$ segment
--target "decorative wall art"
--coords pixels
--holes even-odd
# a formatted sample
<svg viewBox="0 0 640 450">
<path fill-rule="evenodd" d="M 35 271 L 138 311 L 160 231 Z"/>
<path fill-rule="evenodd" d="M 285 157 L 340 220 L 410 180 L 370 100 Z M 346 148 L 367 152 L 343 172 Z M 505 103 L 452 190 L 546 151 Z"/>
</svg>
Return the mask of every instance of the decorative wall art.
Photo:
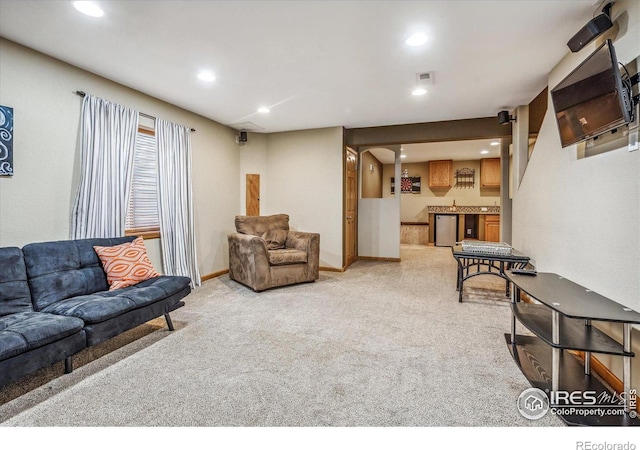
<svg viewBox="0 0 640 450">
<path fill-rule="evenodd" d="M 4 106 L 0 106 L 0 176 L 13 176 L 13 108 Z"/>
<path fill-rule="evenodd" d="M 475 170 L 468 168 L 463 168 L 455 171 L 455 181 L 456 179 L 455 187 L 460 188 L 473 188 L 475 185 Z"/>
<path fill-rule="evenodd" d="M 420 194 L 421 190 L 421 177 L 406 177 L 402 176 L 401 179 L 401 193 L 407 193 Z M 395 179 L 393 176 L 391 179 L 391 194 L 394 194 L 395 190 Z"/>
</svg>

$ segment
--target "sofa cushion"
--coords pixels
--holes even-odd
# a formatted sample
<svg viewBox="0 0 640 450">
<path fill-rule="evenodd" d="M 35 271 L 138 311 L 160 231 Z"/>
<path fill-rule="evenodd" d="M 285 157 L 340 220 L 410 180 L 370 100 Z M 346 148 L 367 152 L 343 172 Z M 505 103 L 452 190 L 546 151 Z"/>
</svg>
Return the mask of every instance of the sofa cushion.
<svg viewBox="0 0 640 450">
<path fill-rule="evenodd" d="M 281 265 L 303 263 L 307 263 L 307 253 L 296 249 L 279 249 L 277 250 L 272 250 L 268 251 L 269 257 L 269 263 L 272 265 Z"/>
<path fill-rule="evenodd" d="M 268 230 L 261 236 L 263 240 L 265 240 L 268 250 L 284 249 L 286 243 L 288 231 L 276 229 L 272 229 Z"/>
<path fill-rule="evenodd" d="M 0 316 L 22 312 L 33 311 L 31 300 L 31 295 L 28 284 L 26 268 L 22 251 L 16 247 L 0 248 Z"/>
<path fill-rule="evenodd" d="M 172 295 L 190 285 L 190 279 L 186 277 L 172 276 L 160 276 L 160 277 L 147 280 L 125 288 L 99 292 L 87 295 L 74 297 L 58 301 L 47 306 L 43 311 L 49 313 L 80 318 L 87 324 L 99 323 L 121 315 L 129 311 L 147 306 Z"/>
<path fill-rule="evenodd" d="M 28 244 L 22 249 L 28 274 L 33 306 L 36 311 L 42 310 L 54 302 L 80 295 L 86 295 L 109 289 L 106 276 L 93 246 L 111 246 L 131 241 L 136 238 L 132 236 L 120 238 L 101 238 L 65 241 L 60 241 Z"/>
<path fill-rule="evenodd" d="M 253 235 L 261 237 L 266 231 L 272 229 L 289 230 L 289 216 L 286 214 L 275 214 L 277 215 L 265 216 L 235 216 L 235 225 L 238 233 Z"/>
<path fill-rule="evenodd" d="M 20 312 L 8 316 L 0 317 L 0 360 L 4 360 L 33 349 L 38 348 L 72 335 L 82 330 L 84 325 L 83 321 L 77 318 L 59 316 L 51 314 L 36 312 Z"/>
<path fill-rule="evenodd" d="M 156 271 L 147 255 L 146 247 L 142 238 L 138 237 L 132 241 L 113 246 L 104 247 L 100 246 L 93 247 L 101 261 L 111 290 L 124 288 L 152 278 L 160 276 L 160 274 Z"/>
</svg>

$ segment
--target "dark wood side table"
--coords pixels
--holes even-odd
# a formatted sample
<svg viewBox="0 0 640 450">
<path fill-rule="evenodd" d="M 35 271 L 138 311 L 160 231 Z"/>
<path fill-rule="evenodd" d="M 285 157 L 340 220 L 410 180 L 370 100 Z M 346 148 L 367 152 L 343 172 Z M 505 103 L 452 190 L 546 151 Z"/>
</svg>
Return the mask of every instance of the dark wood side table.
<svg viewBox="0 0 640 450">
<path fill-rule="evenodd" d="M 510 255 L 499 255 L 474 251 L 467 251 L 463 250 L 462 245 L 456 245 L 452 247 L 452 253 L 458 264 L 456 290 L 459 290 L 459 302 L 462 302 L 463 296 L 463 285 L 465 280 L 480 275 L 492 275 L 502 277 L 505 281 L 505 296 L 509 298 L 510 292 L 510 284 L 508 279 L 505 274 L 505 270 L 516 268 L 525 268 L 529 262 L 529 257 L 513 249 Z"/>
<path fill-rule="evenodd" d="M 539 273 L 535 276 L 514 274 L 508 270 L 505 277 L 513 283 L 511 333 L 505 335 L 512 356 L 523 373 L 533 386 L 549 393 L 558 391 L 582 393 L 595 391 L 598 401 L 614 400 L 618 396 L 591 374 L 590 361 L 591 352 L 622 356 L 623 360 L 623 389 L 626 394 L 615 402 L 608 405 L 616 413 L 602 416 L 581 414 L 578 409 L 572 413 L 558 414 L 566 423 L 573 425 L 640 425 L 634 406 L 635 391 L 631 386 L 631 359 L 634 355 L 631 349 L 631 324 L 640 324 L 640 313 L 553 273 Z M 592 325 L 592 321 L 621 323 L 623 340 L 621 344 Z M 536 336 L 515 334 L 517 320 Z M 585 351 L 584 365 L 575 355 L 567 354 L 565 350 Z M 540 303 L 527 303 L 520 301 L 522 291 Z M 583 408 L 589 405 L 576 405 Z"/>
</svg>

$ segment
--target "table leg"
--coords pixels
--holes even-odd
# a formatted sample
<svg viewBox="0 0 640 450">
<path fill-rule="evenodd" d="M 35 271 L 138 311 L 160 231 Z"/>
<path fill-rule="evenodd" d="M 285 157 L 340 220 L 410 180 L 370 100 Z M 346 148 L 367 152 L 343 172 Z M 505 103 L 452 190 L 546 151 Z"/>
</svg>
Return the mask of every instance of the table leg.
<svg viewBox="0 0 640 450">
<path fill-rule="evenodd" d="M 631 391 L 630 381 L 631 369 L 631 357 L 627 356 L 623 356 L 623 385 L 624 407 L 625 410 L 628 414 L 631 410 L 629 399 Z M 627 323 L 623 323 L 623 350 L 626 352 L 631 352 L 631 324 Z"/>
<path fill-rule="evenodd" d="M 467 263 L 466 259 L 461 259 L 463 260 L 458 260 L 458 278 L 457 289 L 459 292 L 459 303 L 462 303 L 463 289 L 464 275 L 463 262 L 465 266 Z"/>
<path fill-rule="evenodd" d="M 560 363 L 561 349 L 553 346 L 552 353 L 552 391 L 558 391 L 559 385 L 559 369 Z M 555 344 L 559 344 L 559 313 L 553 309 L 552 314 L 552 342 Z"/>
<path fill-rule="evenodd" d="M 499 265 L 500 275 L 504 278 L 505 278 L 506 283 L 505 290 L 505 296 L 508 297 L 510 296 L 510 283 L 505 274 L 505 263 L 504 261 L 500 261 L 500 267 Z"/>
<path fill-rule="evenodd" d="M 519 297 L 519 293 L 520 289 L 516 287 L 514 287 L 512 294 L 512 303 L 511 326 L 511 344 L 515 344 L 516 342 L 516 319 L 515 312 L 513 308 Z"/>
<path fill-rule="evenodd" d="M 585 351 L 584 356 L 584 371 L 585 375 L 590 375 L 591 373 L 591 352 L 589 351 Z M 592 326 L 591 320 L 587 319 L 586 321 L 585 319 L 585 326 L 590 327 Z"/>
</svg>

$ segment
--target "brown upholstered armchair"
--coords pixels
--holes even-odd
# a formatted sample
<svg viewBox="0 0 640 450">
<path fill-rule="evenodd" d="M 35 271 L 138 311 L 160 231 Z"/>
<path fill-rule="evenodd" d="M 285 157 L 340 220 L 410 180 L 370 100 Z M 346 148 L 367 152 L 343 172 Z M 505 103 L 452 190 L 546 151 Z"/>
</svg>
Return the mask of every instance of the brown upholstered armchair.
<svg viewBox="0 0 640 450">
<path fill-rule="evenodd" d="M 230 278 L 251 288 L 257 292 L 276 287 L 298 283 L 315 281 L 319 276 L 319 234 L 289 230 L 289 217 L 286 213 L 268 216 L 236 216 L 235 223 L 237 233 L 233 233 L 228 236 L 229 250 L 229 268 Z"/>
</svg>

